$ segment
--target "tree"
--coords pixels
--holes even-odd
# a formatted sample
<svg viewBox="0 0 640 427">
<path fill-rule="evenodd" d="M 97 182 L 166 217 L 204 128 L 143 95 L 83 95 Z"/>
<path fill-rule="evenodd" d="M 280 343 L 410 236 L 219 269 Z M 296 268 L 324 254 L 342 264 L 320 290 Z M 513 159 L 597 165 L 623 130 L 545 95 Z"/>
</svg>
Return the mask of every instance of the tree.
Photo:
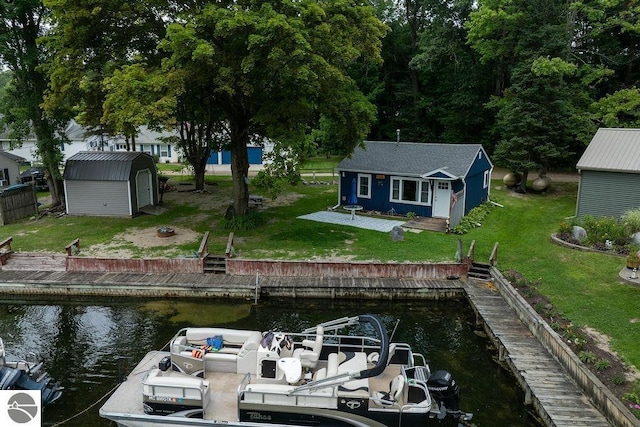
<svg viewBox="0 0 640 427">
<path fill-rule="evenodd" d="M 124 108 L 116 109 L 113 104 L 105 112 L 105 102 L 109 92 L 117 88 L 113 83 L 105 89 L 104 84 L 110 82 L 109 78 L 122 67 L 141 57 L 149 64 L 158 64 L 159 59 L 156 47 L 159 40 L 165 33 L 163 18 L 170 16 L 170 4 L 163 0 L 114 0 L 97 2 L 93 0 L 44 0 L 45 4 L 53 11 L 54 27 L 45 39 L 47 46 L 56 53 L 46 68 L 51 81 L 45 100 L 45 108 L 49 113 L 58 109 L 67 109 L 74 115 L 77 121 L 98 135 L 123 135 L 130 144 L 130 148 L 135 151 L 135 141 L 140 121 L 139 111 L 129 111 L 130 120 L 124 120 Z M 122 98 L 120 93 L 111 98 Z M 117 117 L 109 117 L 112 111 Z"/>
<path fill-rule="evenodd" d="M 617 91 L 611 95 L 603 97 L 593 104 L 594 115 L 597 121 L 610 128 L 640 128 L 640 90 L 636 88 L 632 89 L 624 89 Z"/>
<path fill-rule="evenodd" d="M 318 2 L 309 0 L 295 1 L 256 2 L 242 0 L 228 3 L 209 3 L 183 14 L 180 20 L 169 25 L 166 37 L 159 47 L 170 55 L 162 66 L 170 84 L 179 81 L 174 92 L 177 109 L 196 98 L 207 108 L 192 110 L 197 117 L 190 117 L 200 123 L 220 121 L 227 128 L 233 178 L 233 200 L 236 214 L 243 215 L 248 211 L 248 157 L 247 146 L 253 136 L 272 138 L 287 147 L 294 156 L 318 119 L 323 117 L 338 126 L 342 152 L 347 153 L 363 140 L 375 115 L 375 108 L 360 91 L 347 72 L 350 65 L 362 58 L 379 60 L 380 42 L 386 27 L 376 18 L 374 9 L 364 3 L 341 0 Z M 186 122 L 187 116 L 177 115 L 176 120 Z"/>
<path fill-rule="evenodd" d="M 512 2 L 508 0 L 490 0 L 481 4 L 477 12 L 473 12 L 468 24 L 470 41 L 485 61 L 494 62 L 498 75 L 505 76 L 504 71 L 510 70 L 501 81 L 506 84 L 497 91 L 494 100 L 488 105 L 496 109 L 497 119 L 493 132 L 498 142 L 493 157 L 496 163 L 522 174 L 521 190 L 525 189 L 527 173 L 531 169 L 537 169 L 543 173 L 549 168 L 573 165 L 593 130 L 588 111 L 593 94 L 592 86 L 601 74 L 588 65 L 574 63 L 575 57 L 572 50 L 575 27 L 572 20 L 567 18 L 567 4 L 561 1 L 536 0 L 524 3 Z"/>
<path fill-rule="evenodd" d="M 425 111 L 425 119 L 422 125 L 429 128 L 434 140 L 450 143 L 471 142 L 485 142 L 485 148 L 492 149 L 491 140 L 485 136 L 493 120 L 493 112 L 482 106 L 488 101 L 492 88 L 492 69 L 490 65 L 481 63 L 479 54 L 469 46 L 465 24 L 469 19 L 469 15 L 475 8 L 475 2 L 468 0 L 458 0 L 447 2 L 424 0 L 423 5 L 428 19 L 419 35 L 418 51 L 409 64 L 418 71 L 422 85 L 421 103 Z"/>
<path fill-rule="evenodd" d="M 14 3 L 0 2 L 0 58 L 12 72 L 12 79 L 6 90 L 1 104 L 4 123 L 10 126 L 12 137 L 19 142 L 31 135 L 35 135 L 38 154 L 47 173 L 53 206 L 61 204 L 61 189 L 59 185 L 60 167 L 62 160 L 61 145 L 65 140 L 60 136 L 66 122 L 66 118 L 58 114 L 46 116 L 41 106 L 49 80 L 40 67 L 50 58 L 50 53 L 37 42 L 49 26 L 49 12 L 42 4 L 40 0 L 19 0 Z"/>
</svg>

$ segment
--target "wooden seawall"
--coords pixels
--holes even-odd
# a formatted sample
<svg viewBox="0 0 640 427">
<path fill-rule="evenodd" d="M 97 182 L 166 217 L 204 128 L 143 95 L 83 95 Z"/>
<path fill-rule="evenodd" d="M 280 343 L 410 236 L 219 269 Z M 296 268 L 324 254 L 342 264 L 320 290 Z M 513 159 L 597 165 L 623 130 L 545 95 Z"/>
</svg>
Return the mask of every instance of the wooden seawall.
<svg viewBox="0 0 640 427">
<path fill-rule="evenodd" d="M 571 357 L 561 355 L 562 341 L 557 335 L 536 333 L 537 328 L 549 328 L 543 320 L 536 319 L 533 309 L 509 293 L 510 286 L 496 270 L 497 283 L 457 279 L 448 280 L 395 278 L 305 277 L 243 276 L 180 273 L 168 274 L 149 273 L 145 274 L 99 272 L 25 271 L 1 270 L 0 275 L 0 293 L 10 294 L 183 297 L 214 297 L 251 299 L 270 296 L 308 298 L 399 299 L 415 298 L 437 299 L 466 297 L 498 349 L 499 356 L 511 369 L 525 392 L 527 403 L 532 405 L 546 426 L 606 426 L 639 427 L 640 423 L 595 377 L 583 374 L 579 367 L 581 363 L 575 356 L 577 368 L 557 361 Z M 583 380 L 576 381 L 576 375 L 583 375 Z"/>
</svg>

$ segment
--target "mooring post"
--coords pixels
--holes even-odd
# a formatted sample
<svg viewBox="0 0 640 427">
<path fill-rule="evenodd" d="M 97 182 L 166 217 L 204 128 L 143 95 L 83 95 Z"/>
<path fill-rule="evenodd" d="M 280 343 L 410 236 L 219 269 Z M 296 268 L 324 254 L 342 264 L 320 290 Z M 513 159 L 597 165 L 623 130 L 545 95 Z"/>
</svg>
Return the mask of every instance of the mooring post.
<svg viewBox="0 0 640 427">
<path fill-rule="evenodd" d="M 258 302 L 259 288 L 259 272 L 260 271 L 256 270 L 255 289 L 254 303 L 256 306 Z"/>
</svg>

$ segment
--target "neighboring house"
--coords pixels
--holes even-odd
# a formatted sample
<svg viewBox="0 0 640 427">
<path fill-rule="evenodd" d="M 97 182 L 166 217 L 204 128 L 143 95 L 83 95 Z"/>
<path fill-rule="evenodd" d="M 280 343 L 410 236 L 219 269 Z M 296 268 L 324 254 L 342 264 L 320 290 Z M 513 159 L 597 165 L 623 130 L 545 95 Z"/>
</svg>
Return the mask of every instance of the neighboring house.
<svg viewBox="0 0 640 427">
<path fill-rule="evenodd" d="M 451 227 L 457 225 L 462 217 L 475 207 L 489 199 L 491 174 L 493 166 L 482 146 L 478 144 L 443 144 L 366 141 L 364 149 L 358 146 L 350 158 L 344 159 L 337 167 L 339 174 L 339 204 L 345 205 L 352 204 L 354 195 L 357 200 L 357 205 L 366 210 L 405 215 L 411 212 L 422 217 L 434 217 L 448 220 Z"/>
<path fill-rule="evenodd" d="M 122 216 L 133 216 L 139 213 L 145 206 L 158 204 L 158 186 L 157 171 L 153 158 L 146 153 L 134 152 L 111 152 L 93 151 L 77 153 L 67 160 L 63 176 L 66 201 L 67 213 L 71 215 Z"/>
<path fill-rule="evenodd" d="M 21 184 L 20 171 L 20 165 L 25 162 L 25 158 L 5 151 L 0 151 L 0 187 L 6 187 L 15 184 Z"/>
<path fill-rule="evenodd" d="M 590 215 L 596 217 L 608 216 L 618 218 L 628 210 L 640 208 L 640 129 L 601 128 L 595 134 L 576 166 L 580 174 L 576 211 L 576 216 Z"/>
<path fill-rule="evenodd" d="M 126 142 L 124 138 L 119 136 L 93 135 L 87 132 L 86 128 L 71 120 L 64 132 L 69 142 L 62 145 L 63 161 L 80 152 L 88 151 L 121 152 L 126 152 Z M 162 139 L 167 137 L 176 136 L 174 132 L 156 132 L 142 125 L 136 139 L 136 151 L 146 153 L 157 158 L 160 163 L 180 163 L 183 157 L 180 149 L 170 142 Z M 28 162 L 39 163 L 36 151 L 36 142 L 33 138 L 23 141 L 19 147 L 6 134 L 0 132 L 0 148 L 25 158 Z M 262 146 L 248 146 L 249 165 L 263 165 L 263 154 L 272 150 L 274 144 L 268 141 Z M 223 150 L 211 153 L 206 165 L 225 165 L 230 166 L 231 160 L 231 152 Z"/>
</svg>

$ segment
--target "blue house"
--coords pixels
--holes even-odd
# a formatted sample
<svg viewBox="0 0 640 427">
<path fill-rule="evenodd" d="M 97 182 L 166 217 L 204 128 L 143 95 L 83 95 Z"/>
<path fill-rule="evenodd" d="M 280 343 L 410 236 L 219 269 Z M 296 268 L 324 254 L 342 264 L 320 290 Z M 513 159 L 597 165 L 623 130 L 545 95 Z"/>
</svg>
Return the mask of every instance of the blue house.
<svg viewBox="0 0 640 427">
<path fill-rule="evenodd" d="M 475 207 L 489 199 L 491 175 L 493 166 L 481 144 L 452 144 L 385 142 L 364 141 L 364 148 L 358 146 L 350 158 L 345 158 L 337 167 L 339 174 L 339 205 L 359 205 L 364 210 L 405 215 L 411 212 L 421 217 L 441 218 L 449 221 L 450 226 L 456 226 L 462 217 Z"/>
</svg>

